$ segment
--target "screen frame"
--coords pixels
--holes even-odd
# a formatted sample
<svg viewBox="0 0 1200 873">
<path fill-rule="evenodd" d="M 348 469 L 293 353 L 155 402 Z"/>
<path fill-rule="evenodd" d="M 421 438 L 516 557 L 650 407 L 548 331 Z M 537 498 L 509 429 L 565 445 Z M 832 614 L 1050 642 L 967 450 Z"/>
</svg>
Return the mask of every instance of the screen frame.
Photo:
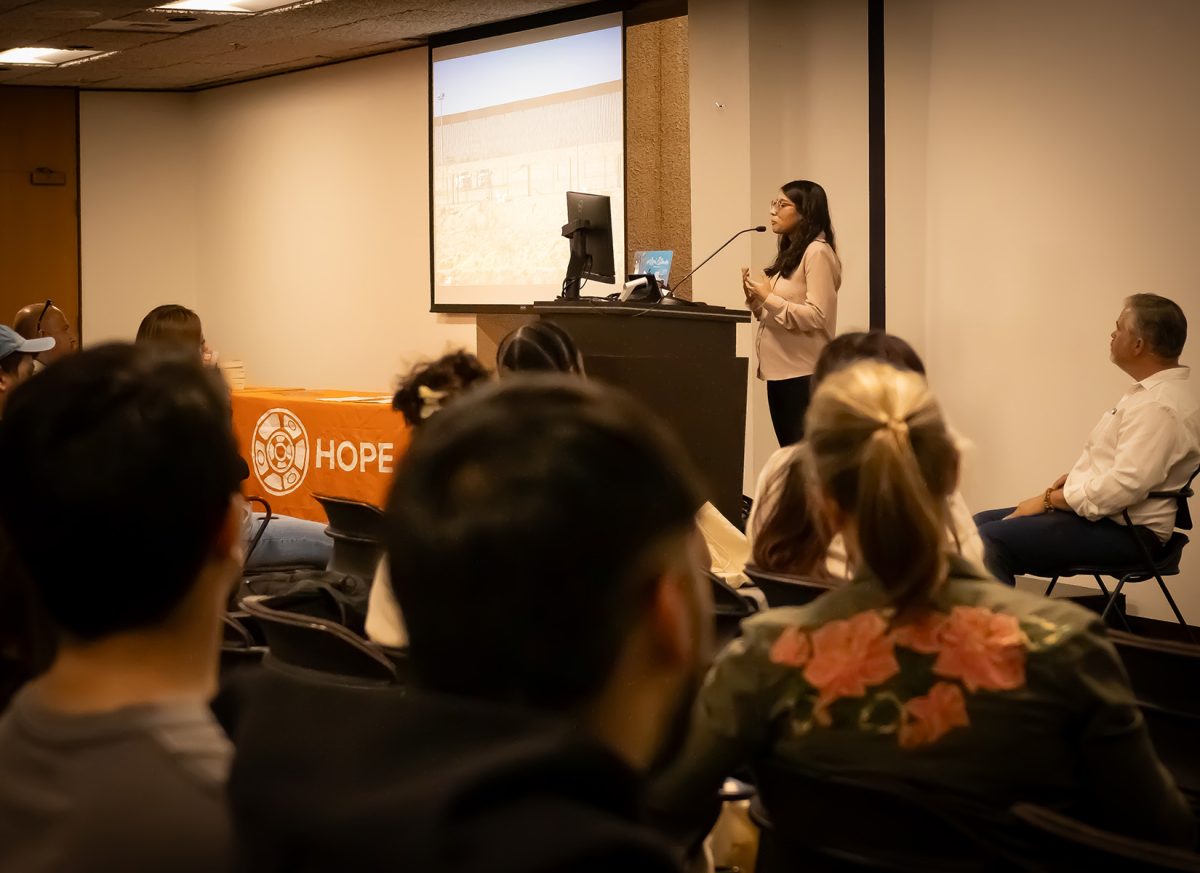
<svg viewBox="0 0 1200 873">
<path fill-rule="evenodd" d="M 485 38 L 517 33 L 551 25 L 620 13 L 622 64 L 621 106 L 623 143 L 622 176 L 623 191 L 628 191 L 628 165 L 624 157 L 624 149 L 628 142 L 627 95 L 628 62 L 627 29 L 631 21 L 627 3 L 603 0 L 598 2 L 546 12 L 507 21 L 430 36 L 427 54 L 428 199 L 429 263 L 429 300 L 431 313 L 498 313 L 513 312 L 515 307 L 529 306 L 536 302 L 492 304 L 438 304 L 435 299 L 434 180 L 433 56 L 435 49 Z M 629 266 L 625 251 L 614 252 L 614 268 L 619 286 Z M 625 192 L 620 219 L 626 248 L 628 245 L 627 209 L 628 196 Z"/>
</svg>

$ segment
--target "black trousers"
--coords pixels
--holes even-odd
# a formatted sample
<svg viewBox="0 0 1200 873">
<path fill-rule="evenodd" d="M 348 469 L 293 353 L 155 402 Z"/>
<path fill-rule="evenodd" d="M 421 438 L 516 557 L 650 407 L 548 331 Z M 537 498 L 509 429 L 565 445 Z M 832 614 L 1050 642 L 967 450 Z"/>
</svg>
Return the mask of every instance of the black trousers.
<svg viewBox="0 0 1200 873">
<path fill-rule="evenodd" d="M 811 390 L 811 375 L 782 380 L 768 380 L 766 384 L 769 408 L 773 426 L 779 445 L 783 447 L 800 442 L 804 437 L 804 420 L 810 400 Z"/>
</svg>

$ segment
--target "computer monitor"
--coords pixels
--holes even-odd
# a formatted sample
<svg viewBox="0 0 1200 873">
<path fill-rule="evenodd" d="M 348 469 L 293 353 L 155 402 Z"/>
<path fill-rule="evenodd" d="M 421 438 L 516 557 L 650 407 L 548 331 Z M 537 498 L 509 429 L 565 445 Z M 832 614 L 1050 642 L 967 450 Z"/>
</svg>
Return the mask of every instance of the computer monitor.
<svg viewBox="0 0 1200 873">
<path fill-rule="evenodd" d="M 614 251 L 611 220 L 611 205 L 609 196 L 574 192 L 566 192 L 567 222 L 562 229 L 562 235 L 570 240 L 570 258 L 563 284 L 561 299 L 578 300 L 582 278 L 609 284 L 615 284 Z"/>
</svg>

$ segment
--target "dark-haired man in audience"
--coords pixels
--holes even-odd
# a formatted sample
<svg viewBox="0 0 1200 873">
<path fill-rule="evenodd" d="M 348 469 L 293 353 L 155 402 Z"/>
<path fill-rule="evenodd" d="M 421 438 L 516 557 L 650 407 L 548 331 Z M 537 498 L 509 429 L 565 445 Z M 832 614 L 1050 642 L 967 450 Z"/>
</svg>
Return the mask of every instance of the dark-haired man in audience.
<svg viewBox="0 0 1200 873">
<path fill-rule="evenodd" d="M 696 570 L 699 538 L 692 519 L 701 499 L 680 459 L 684 453 L 635 402 L 614 391 L 567 376 L 510 379 L 464 396 L 421 427 L 399 467 L 385 521 L 392 584 L 406 620 L 417 693 L 325 691 L 310 698 L 255 695 L 239 723 L 231 795 L 251 870 L 365 870 L 508 871 L 527 873 L 674 870 L 673 854 L 639 825 L 639 774 L 672 748 L 709 655 L 712 628 L 709 582 Z"/>
<path fill-rule="evenodd" d="M 1180 307 L 1171 300 L 1152 294 L 1136 294 L 1127 299 L 1110 339 L 1111 360 L 1135 381 L 1112 410 L 1104 413 L 1071 471 L 1059 477 L 1043 492 L 1009 508 L 980 512 L 976 517 L 989 569 L 1002 581 L 1015 585 L 1016 574 L 1051 576 L 1078 565 L 1127 566 L 1142 563 L 1140 549 L 1123 527 L 1122 510 L 1128 509 L 1136 534 L 1154 555 L 1173 532 L 1177 505 L 1173 499 L 1148 499 L 1149 492 L 1181 489 L 1200 464 L 1200 408 L 1188 368 L 1179 364 L 1187 333 L 1187 321 Z"/>
<path fill-rule="evenodd" d="M 26 339 L 11 328 L 0 324 L 0 416 L 3 416 L 7 398 L 14 389 L 34 373 L 34 356 L 53 349 L 55 342 L 52 338 Z"/>
<path fill-rule="evenodd" d="M 13 392 L 0 436 L 0 457 L 11 459 L 0 494 L 0 520 L 43 608 L 58 633 L 58 650 L 49 668 L 20 691 L 0 720 L 0 869 L 33 873 L 44 871 L 213 871 L 227 869 L 232 855 L 224 788 L 231 748 L 205 705 L 215 689 L 220 619 L 230 588 L 239 575 L 243 554 L 237 452 L 221 378 L 191 357 L 156 348 L 109 344 L 64 359 Z"/>
<path fill-rule="evenodd" d="M 26 339 L 34 340 L 49 338 L 55 342 L 51 348 L 39 354 L 37 359 L 43 366 L 74 353 L 78 347 L 78 339 L 65 313 L 50 300 L 41 302 L 27 305 L 17 312 L 13 324 L 14 329 Z"/>
</svg>

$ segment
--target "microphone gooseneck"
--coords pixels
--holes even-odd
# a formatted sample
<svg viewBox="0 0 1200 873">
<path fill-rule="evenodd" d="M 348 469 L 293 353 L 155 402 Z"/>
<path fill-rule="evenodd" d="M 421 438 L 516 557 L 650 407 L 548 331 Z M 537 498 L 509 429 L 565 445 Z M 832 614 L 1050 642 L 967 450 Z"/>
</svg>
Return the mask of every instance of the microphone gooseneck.
<svg viewBox="0 0 1200 873">
<path fill-rule="evenodd" d="M 761 233 L 767 230 L 766 226 L 761 225 L 754 227 L 746 228 L 737 232 L 688 273 L 678 282 L 670 288 L 670 292 L 673 296 L 691 276 L 737 238 L 743 234 L 751 232 L 756 232 Z"/>
</svg>

